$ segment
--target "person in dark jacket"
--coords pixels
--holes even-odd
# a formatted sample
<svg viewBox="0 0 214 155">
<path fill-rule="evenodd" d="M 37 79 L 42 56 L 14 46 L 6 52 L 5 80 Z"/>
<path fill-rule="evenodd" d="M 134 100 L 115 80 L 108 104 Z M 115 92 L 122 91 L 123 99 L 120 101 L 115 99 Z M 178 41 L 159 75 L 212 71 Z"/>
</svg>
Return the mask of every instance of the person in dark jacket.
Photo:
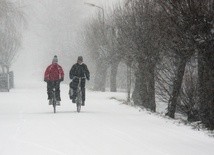
<svg viewBox="0 0 214 155">
<path fill-rule="evenodd" d="M 60 82 L 64 80 L 64 72 L 61 66 L 59 65 L 58 64 L 58 59 L 56 55 L 55 55 L 52 61 L 52 64 L 47 67 L 45 71 L 44 77 L 44 81 L 47 82 L 47 91 L 49 103 L 51 106 L 52 102 L 51 103 L 52 96 L 52 92 L 53 88 L 55 88 L 56 94 L 57 105 L 60 105 L 61 98 L 60 97 Z"/>
<path fill-rule="evenodd" d="M 79 81 L 78 77 L 79 78 L 82 78 L 81 82 L 82 98 L 82 104 L 84 107 L 85 103 L 85 84 L 86 80 L 84 79 L 90 80 L 90 73 L 88 69 L 86 64 L 83 63 L 83 57 L 81 56 L 79 56 L 77 60 L 77 63 L 73 65 L 71 69 L 70 68 L 70 72 L 69 74 L 70 78 L 72 81 L 70 84 L 70 88 L 73 89 L 73 95 L 69 97 L 71 98 L 73 103 L 77 102 L 76 101 L 77 93 L 77 89 Z"/>
</svg>

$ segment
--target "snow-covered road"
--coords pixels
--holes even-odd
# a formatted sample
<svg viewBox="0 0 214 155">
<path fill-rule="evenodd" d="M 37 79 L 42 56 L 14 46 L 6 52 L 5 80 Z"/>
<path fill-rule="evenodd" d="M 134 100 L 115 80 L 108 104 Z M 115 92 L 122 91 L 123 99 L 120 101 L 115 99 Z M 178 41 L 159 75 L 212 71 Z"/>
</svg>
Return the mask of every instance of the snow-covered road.
<svg viewBox="0 0 214 155">
<path fill-rule="evenodd" d="M 170 120 L 162 118 L 144 111 L 139 111 L 138 109 L 124 105 L 110 98 L 113 97 L 122 98 L 126 97 L 124 93 L 111 93 L 91 92 L 87 91 L 87 99 L 86 104 L 81 113 L 77 113 L 75 105 L 71 103 L 68 97 L 68 85 L 61 85 L 61 95 L 62 99 L 61 106 L 57 108 L 57 113 L 53 115 L 53 108 L 49 106 L 47 101 L 46 86 L 43 82 L 32 86 L 20 87 L 14 89 L 9 93 L 0 93 L 0 154 L 3 155 L 214 155 L 214 139 L 209 137 L 200 131 L 194 131 L 189 127 L 177 124 Z"/>
</svg>

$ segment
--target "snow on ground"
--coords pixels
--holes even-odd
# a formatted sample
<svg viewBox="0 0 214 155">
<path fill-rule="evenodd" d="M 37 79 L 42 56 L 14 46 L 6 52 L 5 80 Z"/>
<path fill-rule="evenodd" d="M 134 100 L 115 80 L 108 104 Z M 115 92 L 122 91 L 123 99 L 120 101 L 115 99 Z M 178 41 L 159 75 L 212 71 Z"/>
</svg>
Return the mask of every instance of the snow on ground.
<svg viewBox="0 0 214 155">
<path fill-rule="evenodd" d="M 57 108 L 57 113 L 53 114 L 53 108 L 49 106 L 47 100 L 46 87 L 45 83 L 26 83 L 26 86 L 18 86 L 9 93 L 0 93 L 0 154 L 3 155 L 143 155 L 212 155 L 214 151 L 214 139 L 206 135 L 202 132 L 193 130 L 189 127 L 177 124 L 171 121 L 138 109 L 124 105 L 117 101 L 109 98 L 114 97 L 125 98 L 127 94 L 121 93 L 108 93 L 87 91 L 87 99 L 86 104 L 81 113 L 77 113 L 75 105 L 71 103 L 68 97 L 68 86 L 64 84 L 61 87 L 61 95 L 62 99 L 61 106 Z"/>
</svg>

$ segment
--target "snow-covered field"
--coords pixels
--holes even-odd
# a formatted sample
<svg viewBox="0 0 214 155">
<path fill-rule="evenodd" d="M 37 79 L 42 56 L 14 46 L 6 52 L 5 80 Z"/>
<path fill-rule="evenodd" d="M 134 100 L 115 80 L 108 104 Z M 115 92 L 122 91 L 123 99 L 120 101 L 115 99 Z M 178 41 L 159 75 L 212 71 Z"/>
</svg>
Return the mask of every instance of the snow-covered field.
<svg viewBox="0 0 214 155">
<path fill-rule="evenodd" d="M 104 93 L 87 91 L 87 99 L 86 104 L 81 113 L 77 113 L 75 105 L 71 103 L 68 97 L 68 85 L 61 85 L 61 95 L 62 99 L 61 106 L 57 108 L 57 113 L 53 114 L 53 108 L 49 106 L 47 100 L 46 87 L 45 83 L 31 83 L 21 87 L 18 86 L 9 93 L 0 93 L 0 154 L 3 155 L 213 155 L 214 151 L 214 139 L 200 131 L 196 131 L 187 126 L 179 125 L 171 121 L 149 113 L 145 111 L 140 111 L 136 108 L 130 107 L 110 98 L 113 97 L 125 98 L 127 96 L 123 93 Z"/>
</svg>

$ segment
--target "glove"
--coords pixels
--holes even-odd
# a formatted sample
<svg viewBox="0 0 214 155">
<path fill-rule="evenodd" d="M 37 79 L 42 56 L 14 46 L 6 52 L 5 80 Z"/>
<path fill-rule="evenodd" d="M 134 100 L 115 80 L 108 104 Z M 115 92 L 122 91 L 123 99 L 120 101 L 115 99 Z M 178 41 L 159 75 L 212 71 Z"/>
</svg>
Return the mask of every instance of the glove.
<svg viewBox="0 0 214 155">
<path fill-rule="evenodd" d="M 61 77 L 60 82 L 64 81 L 64 78 L 62 78 Z"/>
</svg>

